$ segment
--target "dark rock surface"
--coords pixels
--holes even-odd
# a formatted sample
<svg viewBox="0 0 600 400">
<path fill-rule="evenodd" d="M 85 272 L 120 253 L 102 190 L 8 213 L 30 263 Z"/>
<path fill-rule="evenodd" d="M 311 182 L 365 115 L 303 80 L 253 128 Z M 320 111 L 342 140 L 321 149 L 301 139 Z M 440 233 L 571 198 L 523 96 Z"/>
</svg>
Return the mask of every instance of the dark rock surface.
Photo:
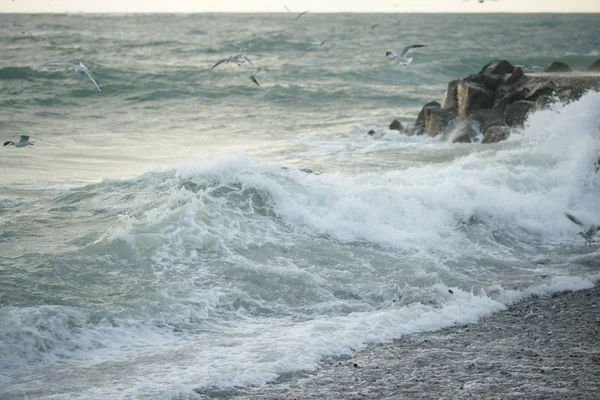
<svg viewBox="0 0 600 400">
<path fill-rule="evenodd" d="M 247 399 L 251 400 L 298 399 L 475 399 L 598 400 L 600 391 L 600 287 L 590 289 L 532 298 L 483 319 L 479 323 L 454 327 L 433 332 L 406 336 L 390 344 L 370 347 L 350 358 L 332 360 L 317 372 L 291 375 L 265 387 L 240 390 L 222 391 L 218 394 L 201 392 L 211 398 Z"/>
<path fill-rule="evenodd" d="M 449 82 L 441 104 L 435 101 L 427 103 L 420 112 L 413 127 L 403 129 L 404 134 L 427 134 L 431 136 L 443 135 L 443 138 L 457 142 L 467 142 L 472 139 L 484 136 L 483 143 L 494 143 L 507 138 L 511 129 L 494 128 L 487 136 L 485 131 L 492 126 L 523 126 L 528 116 L 532 112 L 549 108 L 550 104 L 557 101 L 565 103 L 578 100 L 589 90 L 600 90 L 600 73 L 594 72 L 596 68 L 600 71 L 600 59 L 585 72 L 571 72 L 569 66 L 556 61 L 549 65 L 545 72 L 525 72 L 521 67 L 515 67 L 506 60 L 494 60 L 484 66 L 478 74 L 471 75 L 462 79 Z M 474 127 L 479 129 L 478 135 L 471 132 Z"/>
<path fill-rule="evenodd" d="M 570 72 L 571 68 L 566 64 L 561 62 L 552 62 L 545 70 L 544 72 Z"/>
<path fill-rule="evenodd" d="M 391 130 L 403 131 L 404 129 L 403 125 L 397 120 L 393 120 L 388 129 Z"/>
<path fill-rule="evenodd" d="M 593 63 L 593 64 L 588 67 L 588 70 L 596 71 L 600 71 L 600 58 Z"/>
</svg>

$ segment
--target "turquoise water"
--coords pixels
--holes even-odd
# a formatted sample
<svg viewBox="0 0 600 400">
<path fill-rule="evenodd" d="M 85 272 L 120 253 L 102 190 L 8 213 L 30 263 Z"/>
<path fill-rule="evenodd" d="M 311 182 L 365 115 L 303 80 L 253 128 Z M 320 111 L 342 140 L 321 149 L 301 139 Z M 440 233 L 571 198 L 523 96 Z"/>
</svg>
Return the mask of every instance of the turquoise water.
<svg viewBox="0 0 600 400">
<path fill-rule="evenodd" d="M 323 358 L 348 354 L 369 344 L 478 319 L 532 294 L 587 287 L 598 277 L 598 250 L 583 248 L 575 226 L 563 216 L 566 209 L 591 222 L 600 214 L 598 181 L 593 165 L 600 150 L 598 116 L 600 93 L 589 93 L 578 102 L 534 114 L 508 141 L 490 146 L 452 144 L 436 138 L 404 136 L 386 129 L 394 117 L 410 125 L 425 102 L 441 99 L 447 82 L 474 73 L 493 58 L 507 59 L 515 64 L 542 65 L 557 60 L 583 70 L 600 56 L 598 15 L 402 15 L 402 25 L 386 24 L 384 15 L 308 14 L 295 23 L 286 15 L 0 15 L 0 126 L 3 141 L 30 134 L 36 142 L 32 148 L 0 148 L 0 398 L 200 398 L 194 389 L 260 385 L 293 371 L 317 369 Z M 257 88 L 248 78 L 252 68 L 227 64 L 211 69 L 215 62 L 236 52 L 243 47 L 254 64 L 266 71 Z M 414 62 L 407 69 L 387 62 L 383 53 L 415 42 L 429 45 L 413 52 Z M 99 80 L 103 94 L 86 78 L 44 63 L 82 60 Z M 322 50 L 307 48 L 331 36 Z M 323 174 L 306 174 L 298 168 L 310 168 Z M 368 27 L 383 22 L 371 35 Z"/>
</svg>

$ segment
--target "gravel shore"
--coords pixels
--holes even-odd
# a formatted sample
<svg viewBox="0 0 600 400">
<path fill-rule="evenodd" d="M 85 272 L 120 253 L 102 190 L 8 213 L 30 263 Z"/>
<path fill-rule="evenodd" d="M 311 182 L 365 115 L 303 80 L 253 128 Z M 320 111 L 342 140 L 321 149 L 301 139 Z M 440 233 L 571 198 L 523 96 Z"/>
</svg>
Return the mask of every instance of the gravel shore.
<svg viewBox="0 0 600 400">
<path fill-rule="evenodd" d="M 331 361 L 315 372 L 281 377 L 277 382 L 263 387 L 232 391 L 202 392 L 209 398 L 248 399 L 460 399 L 600 399 L 600 287 L 590 289 L 531 298 L 473 324 L 449 328 L 434 332 L 407 336 L 390 344 L 370 347 L 351 358 Z"/>
</svg>

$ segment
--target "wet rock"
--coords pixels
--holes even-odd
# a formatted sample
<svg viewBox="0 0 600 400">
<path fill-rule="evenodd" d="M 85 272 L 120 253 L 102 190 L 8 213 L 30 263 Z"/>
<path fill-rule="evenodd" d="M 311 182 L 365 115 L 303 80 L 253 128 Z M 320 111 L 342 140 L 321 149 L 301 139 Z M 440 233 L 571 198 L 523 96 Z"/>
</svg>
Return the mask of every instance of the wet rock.
<svg viewBox="0 0 600 400">
<path fill-rule="evenodd" d="M 515 84 L 521 80 L 525 77 L 525 74 L 522 68 L 518 67 L 514 68 L 514 69 L 511 74 L 506 76 L 503 82 L 507 85 L 511 85 Z"/>
<path fill-rule="evenodd" d="M 448 132 L 448 136 L 453 143 L 469 143 L 476 142 L 480 135 L 479 124 L 475 121 L 468 119 L 462 119 L 454 122 Z"/>
<path fill-rule="evenodd" d="M 503 79 L 499 75 L 493 74 L 479 74 L 475 75 L 471 75 L 463 79 L 463 81 L 471 82 L 483 86 L 489 90 L 494 91 L 503 83 Z"/>
<path fill-rule="evenodd" d="M 436 136 L 442 133 L 448 125 L 453 118 L 455 114 L 450 110 L 443 110 L 439 107 L 430 107 L 424 110 L 425 124 L 425 132 L 430 136 Z"/>
<path fill-rule="evenodd" d="M 366 133 L 369 135 L 374 135 L 376 132 L 374 130 L 370 130 Z"/>
<path fill-rule="evenodd" d="M 494 104 L 494 100 L 493 93 L 482 85 L 466 81 L 461 81 L 458 86 L 457 90 L 458 110 L 458 115 L 461 117 L 466 117 L 471 112 L 483 108 L 492 108 Z"/>
<path fill-rule="evenodd" d="M 474 112 L 469 115 L 470 119 L 477 122 L 479 127 L 479 131 L 484 132 L 490 125 L 504 125 L 504 114 L 498 110 L 492 109 L 482 109 Z"/>
<path fill-rule="evenodd" d="M 525 99 L 531 101 L 535 101 L 538 97 L 543 96 L 552 95 L 556 94 L 556 93 L 559 88 L 557 84 L 550 80 L 551 81 L 543 81 L 537 82 L 530 86 L 531 87 L 525 88 L 528 92 L 525 97 Z"/>
<path fill-rule="evenodd" d="M 547 95 L 543 95 L 539 97 L 538 97 L 535 102 L 535 107 L 534 107 L 536 111 L 541 110 L 546 110 L 550 108 L 556 101 L 556 98 L 552 96 Z"/>
<path fill-rule="evenodd" d="M 571 69 L 567 64 L 560 62 L 555 61 L 548 65 L 544 71 L 545 72 L 569 72 L 572 70 Z"/>
<path fill-rule="evenodd" d="M 390 130 L 403 131 L 404 129 L 403 125 L 397 120 L 393 120 L 388 129 Z"/>
<path fill-rule="evenodd" d="M 482 142 L 483 144 L 487 144 L 496 143 L 503 140 L 507 139 L 510 134 L 510 129 L 505 125 L 491 125 L 485 130 L 484 134 L 484 138 Z"/>
<path fill-rule="evenodd" d="M 457 95 L 457 90 L 460 80 L 455 80 L 448 83 L 447 87 L 442 103 L 441 108 L 444 109 L 450 109 L 448 108 L 456 109 L 458 108 Z"/>
<path fill-rule="evenodd" d="M 596 71 L 600 71 L 600 58 L 593 63 L 593 64 L 588 67 L 588 70 Z"/>
<path fill-rule="evenodd" d="M 436 102 L 435 100 L 424 105 L 418 116 L 414 126 L 415 133 L 418 135 L 425 133 L 425 110 L 429 109 L 430 108 L 441 108 L 440 103 Z"/>
<path fill-rule="evenodd" d="M 513 103 L 507 106 L 505 112 L 505 121 L 507 125 L 512 126 L 522 126 L 526 120 L 529 113 L 534 107 L 536 103 L 529 101 L 521 100 Z"/>
<path fill-rule="evenodd" d="M 483 74 L 487 74 L 504 75 L 513 72 L 514 66 L 509 62 L 505 60 L 493 60 L 482 68 L 482 70 L 478 73 Z"/>
</svg>

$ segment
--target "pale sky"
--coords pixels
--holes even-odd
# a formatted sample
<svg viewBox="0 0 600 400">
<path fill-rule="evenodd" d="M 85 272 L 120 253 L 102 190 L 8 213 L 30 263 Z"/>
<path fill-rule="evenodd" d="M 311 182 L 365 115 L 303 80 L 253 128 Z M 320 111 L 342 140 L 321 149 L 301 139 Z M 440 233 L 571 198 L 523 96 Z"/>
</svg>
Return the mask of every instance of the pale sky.
<svg viewBox="0 0 600 400">
<path fill-rule="evenodd" d="M 310 8 L 312 12 L 473 12 L 600 12 L 600 0 L 502 0 L 498 2 L 486 1 L 482 5 L 475 0 L 465 1 L 457 0 L 314 0 L 148 0 L 0 0 L 0 13 L 23 12 L 29 13 L 46 12 L 111 12 L 115 13 L 132 12 L 285 12 L 284 3 L 293 11 L 303 11 Z"/>
</svg>

